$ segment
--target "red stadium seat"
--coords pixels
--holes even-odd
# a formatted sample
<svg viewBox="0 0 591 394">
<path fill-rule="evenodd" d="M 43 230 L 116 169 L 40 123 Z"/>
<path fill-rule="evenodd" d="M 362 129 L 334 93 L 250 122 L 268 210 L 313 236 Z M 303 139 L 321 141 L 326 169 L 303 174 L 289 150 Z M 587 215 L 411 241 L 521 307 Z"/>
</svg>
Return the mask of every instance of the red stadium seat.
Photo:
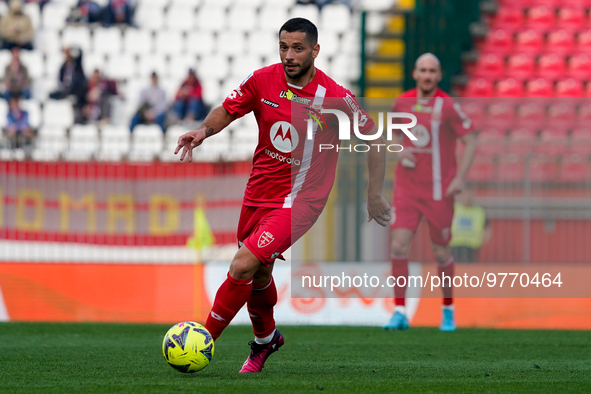
<svg viewBox="0 0 591 394">
<path fill-rule="evenodd" d="M 529 154 L 532 154 L 537 146 L 537 134 L 535 130 L 531 128 L 526 127 L 522 127 L 511 131 L 508 136 L 508 151 L 511 153 L 522 156 Z"/>
<path fill-rule="evenodd" d="M 517 109 L 517 116 L 516 123 L 519 127 L 538 128 L 543 127 L 546 122 L 545 118 L 546 114 L 545 103 L 540 100 L 536 99 L 529 99 L 522 102 Z"/>
<path fill-rule="evenodd" d="M 492 25 L 496 28 L 502 28 L 510 30 L 516 30 L 524 25 L 525 21 L 524 8 L 520 7 L 513 7 L 501 6 L 498 10 L 492 21 Z"/>
<path fill-rule="evenodd" d="M 566 72 L 566 62 L 564 56 L 554 53 L 550 53 L 541 56 L 538 60 L 538 73 L 540 77 L 551 79 L 556 79 L 564 77 Z"/>
<path fill-rule="evenodd" d="M 470 99 L 466 100 L 462 100 L 461 107 L 463 111 L 473 123 L 473 124 L 476 129 L 480 129 L 483 125 L 485 117 L 485 107 L 486 103 L 481 99 Z"/>
<path fill-rule="evenodd" d="M 568 130 L 563 128 L 558 128 L 554 129 L 549 129 L 543 130 L 540 134 L 540 154 L 550 157 L 555 158 L 559 156 L 563 156 L 567 151 L 569 146 Z"/>
<path fill-rule="evenodd" d="M 591 153 L 591 126 L 588 125 L 580 126 L 572 130 L 571 135 L 571 152 L 584 156 L 586 159 Z"/>
<path fill-rule="evenodd" d="M 544 78 L 537 78 L 526 83 L 526 97 L 541 97 L 548 98 L 554 96 L 554 90 L 552 82 Z"/>
<path fill-rule="evenodd" d="M 528 79 L 533 77 L 535 72 L 535 59 L 533 55 L 524 53 L 521 53 L 510 56 L 508 59 L 506 72 L 507 76 L 513 77 L 522 80 Z"/>
<path fill-rule="evenodd" d="M 518 155 L 514 154 L 508 154 L 510 155 L 505 155 L 500 158 L 497 171 L 497 179 L 502 182 L 508 182 L 512 183 L 517 182 L 523 182 L 525 175 L 525 167 L 524 158 Z"/>
<path fill-rule="evenodd" d="M 559 182 L 576 183 L 588 181 L 591 174 L 589 170 L 589 164 L 586 156 L 574 153 L 576 154 L 571 154 L 564 157 L 558 169 L 557 179 Z"/>
<path fill-rule="evenodd" d="M 591 29 L 587 29 L 587 30 L 580 31 L 577 36 L 577 44 L 576 49 L 581 53 L 587 53 L 591 51 Z"/>
<path fill-rule="evenodd" d="M 577 127 L 584 128 L 590 128 L 591 130 L 591 102 L 589 99 L 585 99 L 587 100 L 579 107 L 577 119 Z"/>
<path fill-rule="evenodd" d="M 477 156 L 493 156 L 500 155 L 506 146 L 506 132 L 502 129 L 495 127 L 491 127 L 481 130 L 478 134 L 478 147 Z"/>
<path fill-rule="evenodd" d="M 526 25 L 530 28 L 543 32 L 548 30 L 555 25 L 555 17 L 554 8 L 550 6 L 544 5 L 538 5 L 528 9 Z"/>
<path fill-rule="evenodd" d="M 501 54 L 505 54 L 510 53 L 513 49 L 513 32 L 506 29 L 500 28 L 496 28 L 488 33 L 484 43 L 483 50 L 497 53 Z"/>
<path fill-rule="evenodd" d="M 568 66 L 568 73 L 570 77 L 577 78 L 583 80 L 588 79 L 591 74 L 591 56 L 586 53 L 580 53 L 580 54 L 573 56 L 569 59 Z"/>
<path fill-rule="evenodd" d="M 492 97 L 494 92 L 492 83 L 488 79 L 482 78 L 472 78 L 468 83 L 464 92 L 465 97 Z"/>
<path fill-rule="evenodd" d="M 552 127 L 550 128 L 566 131 L 576 126 L 577 119 L 576 108 L 578 101 L 566 99 L 548 106 L 547 115 L 547 127 Z"/>
<path fill-rule="evenodd" d="M 543 34 L 534 29 L 528 29 L 517 33 L 515 43 L 514 50 L 517 52 L 523 52 L 532 54 L 536 54 L 542 52 L 544 45 Z"/>
<path fill-rule="evenodd" d="M 587 23 L 586 16 L 586 11 L 583 7 L 573 6 L 564 6 L 559 8 L 558 12 L 558 16 L 557 25 L 572 32 L 579 31 L 586 27 Z"/>
<path fill-rule="evenodd" d="M 493 181 L 497 178 L 495 162 L 491 156 L 482 156 L 478 155 L 474 160 L 467 175 L 467 180 L 473 182 L 489 182 Z"/>
<path fill-rule="evenodd" d="M 549 52 L 561 54 L 569 54 L 573 52 L 575 47 L 575 35 L 571 32 L 565 29 L 557 29 L 559 30 L 554 30 L 548 33 L 546 43 L 546 50 Z"/>
<path fill-rule="evenodd" d="M 504 60 L 502 56 L 496 53 L 488 53 L 480 56 L 477 62 L 473 75 L 477 77 L 481 77 L 496 78 L 501 77 L 504 73 Z"/>
<path fill-rule="evenodd" d="M 583 97 L 583 85 L 581 81 L 573 78 L 568 78 L 563 80 L 558 81 L 556 85 L 556 97 Z"/>
<path fill-rule="evenodd" d="M 514 104 L 505 99 L 498 101 L 496 100 L 489 104 L 488 111 L 488 116 L 485 124 L 489 127 L 493 127 L 497 128 L 501 130 L 506 130 L 510 128 L 515 127 L 515 108 Z"/>
<path fill-rule="evenodd" d="M 556 180 L 556 162 L 555 158 L 549 157 L 545 155 L 540 156 L 534 156 L 529 159 L 529 175 L 532 182 L 548 182 Z"/>
<path fill-rule="evenodd" d="M 523 97 L 524 92 L 523 87 L 523 83 L 515 78 L 510 77 L 503 80 L 500 80 L 497 84 L 497 97 Z"/>
</svg>

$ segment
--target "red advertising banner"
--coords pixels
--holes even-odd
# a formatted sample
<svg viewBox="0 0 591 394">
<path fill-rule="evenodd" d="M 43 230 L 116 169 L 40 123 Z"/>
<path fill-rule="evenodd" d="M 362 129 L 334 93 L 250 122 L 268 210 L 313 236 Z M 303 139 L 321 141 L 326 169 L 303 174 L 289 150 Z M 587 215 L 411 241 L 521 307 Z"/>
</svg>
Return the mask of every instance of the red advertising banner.
<svg viewBox="0 0 591 394">
<path fill-rule="evenodd" d="M 193 213 L 199 203 L 204 210 L 217 243 L 222 244 L 235 242 L 235 228 L 238 218 L 244 190 L 251 168 L 249 162 L 213 163 L 151 163 L 147 164 L 129 163 L 74 163 L 0 162 L 0 239 L 17 240 L 84 243 L 110 245 L 142 245 L 175 246 L 183 245 L 195 232 Z"/>
</svg>

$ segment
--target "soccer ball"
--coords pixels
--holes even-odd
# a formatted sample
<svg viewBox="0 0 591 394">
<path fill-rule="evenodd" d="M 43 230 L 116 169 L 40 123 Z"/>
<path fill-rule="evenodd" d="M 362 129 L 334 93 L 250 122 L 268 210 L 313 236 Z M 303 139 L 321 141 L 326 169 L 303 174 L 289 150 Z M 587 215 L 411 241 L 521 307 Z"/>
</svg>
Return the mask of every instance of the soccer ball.
<svg viewBox="0 0 591 394">
<path fill-rule="evenodd" d="M 194 322 L 183 322 L 175 325 L 169 329 L 164 338 L 162 346 L 163 355 L 170 366 L 183 373 L 194 373 L 206 367 L 210 362 L 214 354 L 214 342 L 211 335 L 204 326 Z"/>
</svg>

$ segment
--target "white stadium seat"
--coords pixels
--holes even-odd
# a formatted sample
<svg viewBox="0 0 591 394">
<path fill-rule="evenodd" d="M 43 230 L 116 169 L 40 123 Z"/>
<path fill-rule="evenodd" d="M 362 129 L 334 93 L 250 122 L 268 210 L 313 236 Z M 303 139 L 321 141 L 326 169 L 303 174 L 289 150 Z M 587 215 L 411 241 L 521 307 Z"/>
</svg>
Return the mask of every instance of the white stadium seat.
<svg viewBox="0 0 591 394">
<path fill-rule="evenodd" d="M 127 28 L 124 35 L 124 41 L 125 53 L 129 54 L 140 55 L 153 52 L 153 44 L 152 33 L 147 30 Z"/>
<path fill-rule="evenodd" d="M 215 106 L 220 105 L 222 101 L 230 92 L 222 92 L 220 84 L 218 79 L 201 78 L 201 81 L 203 89 L 203 101 L 207 104 Z"/>
<path fill-rule="evenodd" d="M 35 48 L 42 51 L 46 54 L 52 54 L 59 53 L 62 48 L 61 41 L 58 30 L 46 29 L 39 29 L 35 34 Z"/>
<path fill-rule="evenodd" d="M 0 72 L 4 73 L 6 66 L 10 63 L 11 59 L 11 52 L 8 50 L 0 50 Z"/>
<path fill-rule="evenodd" d="M 230 30 L 235 30 L 244 32 L 256 30 L 257 26 L 257 19 L 255 9 L 251 7 L 241 6 L 234 6 L 230 11 L 228 17 L 228 26 Z"/>
<path fill-rule="evenodd" d="M 3 100 L 0 100 L 0 128 L 4 128 L 6 125 L 7 121 L 8 105 L 6 101 L 6 100 L 1 99 Z"/>
<path fill-rule="evenodd" d="M 57 126 L 68 127 L 73 124 L 74 119 L 74 115 L 73 111 L 72 104 L 69 100 L 49 100 L 44 103 L 43 112 L 43 124 Z"/>
<path fill-rule="evenodd" d="M 212 6 L 217 7 L 222 7 L 226 8 L 229 6 L 233 5 L 234 0 L 202 0 L 202 3 L 201 8 L 211 8 Z"/>
<path fill-rule="evenodd" d="M 160 6 L 147 4 L 143 2 L 140 2 L 137 7 L 134 19 L 136 24 L 141 28 L 150 30 L 154 31 L 158 31 L 162 29 L 164 25 L 164 16 L 163 7 Z"/>
<path fill-rule="evenodd" d="M 278 35 L 279 29 L 288 18 L 288 8 L 279 7 L 274 5 L 268 5 L 261 9 L 259 16 L 258 23 L 258 27 L 260 30 L 269 31 L 273 32 Z"/>
<path fill-rule="evenodd" d="M 394 0 L 361 0 L 361 6 L 364 10 L 369 11 L 382 11 L 390 9 L 395 5 L 396 1 Z"/>
<path fill-rule="evenodd" d="M 341 49 L 341 53 L 344 54 L 358 55 L 360 52 L 360 39 L 361 41 L 360 34 L 356 31 L 350 31 L 345 33 L 344 33 L 342 38 L 340 47 Z"/>
<path fill-rule="evenodd" d="M 245 36 L 243 32 L 235 31 L 226 31 L 218 34 L 217 46 L 217 54 L 224 54 L 232 56 L 239 55 L 246 53 L 246 41 Z"/>
<path fill-rule="evenodd" d="M 120 125 L 119 126 L 113 125 L 106 125 L 102 127 L 100 135 L 100 148 L 96 159 L 103 161 L 119 161 L 129 152 L 130 146 L 130 132 L 128 127 Z"/>
<path fill-rule="evenodd" d="M 196 20 L 195 7 L 186 5 L 172 5 L 168 10 L 165 20 L 165 24 L 168 29 L 171 30 L 188 31 L 194 29 L 196 25 Z"/>
<path fill-rule="evenodd" d="M 68 139 L 66 135 L 66 130 L 64 127 L 54 126 L 43 126 L 38 131 L 34 144 L 35 146 L 32 155 L 33 160 L 42 161 L 53 161 L 57 160 L 62 152 L 64 152 L 68 144 Z"/>
<path fill-rule="evenodd" d="M 133 78 L 136 74 L 136 63 L 134 58 L 131 55 L 125 54 L 124 55 L 110 56 L 107 65 L 105 72 L 105 75 L 110 78 L 118 80 L 127 79 Z"/>
<path fill-rule="evenodd" d="M 28 112 L 29 120 L 29 124 L 31 128 L 36 129 L 40 126 L 41 122 L 41 111 L 39 102 L 36 100 L 30 99 L 32 100 L 23 100 L 19 103 L 22 109 Z"/>
<path fill-rule="evenodd" d="M 101 53 L 93 53 L 89 53 L 83 54 L 82 61 L 83 69 L 86 76 L 89 77 L 92 73 L 97 68 L 101 71 L 105 71 L 105 55 Z"/>
<path fill-rule="evenodd" d="M 246 6 L 254 8 L 257 8 L 264 4 L 264 0 L 234 0 L 234 5 L 237 6 Z"/>
<path fill-rule="evenodd" d="M 42 17 L 42 24 L 44 30 L 59 30 L 63 28 L 66 23 L 66 19 L 70 11 L 69 7 L 62 4 L 54 3 L 50 2 L 44 6 Z"/>
<path fill-rule="evenodd" d="M 21 51 L 20 56 L 22 64 L 26 66 L 28 71 L 29 77 L 33 79 L 39 78 L 43 75 L 44 69 L 43 57 L 41 52 L 37 50 L 31 51 Z"/>
<path fill-rule="evenodd" d="M 351 12 L 348 6 L 341 4 L 328 4 L 322 8 L 320 20 L 321 20 L 322 29 L 328 31 L 342 33 L 351 29 L 352 27 L 351 23 L 352 19 Z"/>
<path fill-rule="evenodd" d="M 75 124 L 70 131 L 69 142 L 69 148 L 65 154 L 65 159 L 69 161 L 86 161 L 91 159 L 98 150 L 99 146 L 99 138 L 97 126 L 92 124 L 85 125 Z"/>
<path fill-rule="evenodd" d="M 239 78 L 243 80 L 254 71 L 261 68 L 263 64 L 261 56 L 255 55 L 246 55 L 234 59 L 232 63 L 231 68 L 230 74 Z"/>
<path fill-rule="evenodd" d="M 216 44 L 216 40 L 214 36 L 213 32 L 204 30 L 199 30 L 190 32 L 187 37 L 187 46 L 186 44 L 187 52 L 196 55 L 209 55 L 215 51 Z"/>
<path fill-rule="evenodd" d="M 199 72 L 203 79 L 211 78 L 218 79 L 222 79 L 226 77 L 229 71 L 229 64 L 227 56 L 218 54 L 206 57 L 201 61 Z"/>
<path fill-rule="evenodd" d="M 318 42 L 320 45 L 320 52 L 318 57 L 331 57 L 340 52 L 340 41 L 338 36 L 336 32 L 328 31 L 319 31 L 319 37 Z"/>
<path fill-rule="evenodd" d="M 63 30 L 62 35 L 62 45 L 68 47 L 77 47 L 81 49 L 85 53 L 89 52 L 91 47 L 91 42 L 90 31 L 88 27 L 84 26 L 68 26 Z"/>
<path fill-rule="evenodd" d="M 162 56 L 160 56 L 149 54 L 145 54 L 139 58 L 138 69 L 138 77 L 146 77 L 146 85 L 148 82 L 147 76 L 148 78 L 154 70 L 159 76 L 167 75 L 168 71 L 166 59 Z"/>
<path fill-rule="evenodd" d="M 269 54 L 271 49 L 278 54 L 279 48 L 279 41 L 277 32 L 265 31 L 253 31 L 249 33 L 247 42 L 247 46 L 249 53 L 258 55 L 265 56 Z"/>
<path fill-rule="evenodd" d="M 164 30 L 156 33 L 156 53 L 160 55 L 176 55 L 185 52 L 185 41 L 181 32 L 173 30 Z"/>
<path fill-rule="evenodd" d="M 51 53 L 46 55 L 45 68 L 44 66 L 45 71 L 45 75 L 49 78 L 54 78 L 57 82 L 59 71 L 64 61 L 64 56 L 59 52 L 55 53 Z"/>
<path fill-rule="evenodd" d="M 226 31 L 228 27 L 227 24 L 226 10 L 223 6 L 219 5 L 214 5 L 210 6 L 202 6 L 198 11 L 196 28 L 200 30 L 207 30 L 216 32 L 220 32 Z M 218 1 L 216 0 L 216 4 Z"/>
<path fill-rule="evenodd" d="M 40 11 L 39 4 L 37 3 L 32 2 L 28 3 L 23 4 L 23 12 L 30 17 L 32 25 L 34 30 L 38 30 L 40 23 Z"/>
<path fill-rule="evenodd" d="M 171 77 L 176 78 L 183 78 L 183 79 L 187 76 L 189 69 L 193 69 L 198 71 L 198 64 L 195 56 L 190 54 L 185 53 L 171 58 L 169 64 L 169 73 Z"/>
<path fill-rule="evenodd" d="M 121 53 L 123 45 L 122 44 L 123 39 L 122 38 L 121 30 L 116 27 L 111 27 L 109 28 L 98 28 L 94 30 L 93 37 L 93 50 L 95 53 L 110 54 L 117 55 Z"/>
<path fill-rule="evenodd" d="M 319 30 L 321 27 L 320 22 L 320 18 L 318 8 L 314 5 L 300 5 L 298 4 L 291 8 L 289 15 L 289 18 L 301 17 L 307 19 L 316 25 Z M 280 25 L 277 30 L 281 27 Z"/>
<path fill-rule="evenodd" d="M 367 32 L 373 34 L 377 34 L 383 31 L 386 25 L 386 17 L 382 13 L 378 12 L 367 12 L 366 27 Z"/>
<path fill-rule="evenodd" d="M 137 125 L 134 129 L 132 135 L 132 147 L 129 156 L 129 161 L 151 161 L 161 153 L 163 149 L 163 133 L 159 126 L 153 124 L 149 125 Z"/>
</svg>

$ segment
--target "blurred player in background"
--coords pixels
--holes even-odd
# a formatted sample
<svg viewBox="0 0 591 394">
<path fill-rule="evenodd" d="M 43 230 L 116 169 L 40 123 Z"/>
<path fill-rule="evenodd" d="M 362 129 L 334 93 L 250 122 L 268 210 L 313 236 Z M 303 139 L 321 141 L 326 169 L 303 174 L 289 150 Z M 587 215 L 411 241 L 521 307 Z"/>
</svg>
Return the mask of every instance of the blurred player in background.
<svg viewBox="0 0 591 394">
<path fill-rule="evenodd" d="M 418 124 L 411 130 L 417 141 L 399 137 L 405 149 L 398 154 L 399 162 L 396 169 L 391 226 L 391 252 L 392 272 L 395 277 L 405 276 L 408 280 L 408 255 L 410 244 L 423 216 L 428 222 L 433 251 L 438 267 L 438 275 L 454 276 L 454 262 L 449 245 L 454 207 L 454 195 L 463 189 L 465 178 L 476 151 L 476 140 L 471 122 L 461 110 L 459 104 L 438 88 L 438 84 L 441 79 L 441 67 L 438 58 L 427 52 L 417 59 L 413 73 L 417 88 L 404 92 L 394 105 L 393 111 L 412 113 L 417 117 Z M 406 287 L 394 287 L 395 313 L 384 329 L 407 329 L 409 325 L 405 308 Z M 443 316 L 440 329 L 444 331 L 452 331 L 456 329 L 451 284 L 446 280 L 443 289 Z M 456 138 L 460 139 L 466 146 L 457 166 L 456 161 Z"/>
<path fill-rule="evenodd" d="M 313 65 L 320 49 L 316 26 L 306 19 L 294 18 L 286 22 L 279 31 L 279 49 L 281 62 L 255 71 L 225 99 L 223 105 L 212 110 L 199 128 L 180 137 L 175 153 L 182 149 L 181 160 L 187 156 L 191 161 L 193 149 L 240 117 L 253 111 L 259 127 L 259 143 L 253 156 L 253 168 L 246 189 L 237 231 L 239 249 L 231 262 L 226 281 L 219 288 L 205 326 L 216 340 L 246 303 L 256 339 L 250 343 L 251 352 L 240 372 L 261 372 L 267 358 L 284 344 L 284 337 L 275 327 L 273 308 L 277 301 L 277 292 L 272 276 L 274 261 L 312 226 L 324 208 L 335 177 L 337 152 L 333 150 L 319 150 L 320 144 L 339 145 L 338 133 L 316 128 L 312 139 L 307 139 L 305 119 L 294 119 L 294 108 L 305 108 L 305 112 L 312 112 L 323 106 L 332 105 L 330 98 L 336 98 L 352 119 L 356 111 L 365 121 L 359 130 L 364 134 L 373 131 L 374 123 L 356 103 L 349 91 L 339 85 Z M 389 218 L 389 203 L 381 196 L 385 167 L 385 153 L 373 150 L 367 155 L 370 174 L 368 193 L 368 216 L 385 227 Z"/>
</svg>

